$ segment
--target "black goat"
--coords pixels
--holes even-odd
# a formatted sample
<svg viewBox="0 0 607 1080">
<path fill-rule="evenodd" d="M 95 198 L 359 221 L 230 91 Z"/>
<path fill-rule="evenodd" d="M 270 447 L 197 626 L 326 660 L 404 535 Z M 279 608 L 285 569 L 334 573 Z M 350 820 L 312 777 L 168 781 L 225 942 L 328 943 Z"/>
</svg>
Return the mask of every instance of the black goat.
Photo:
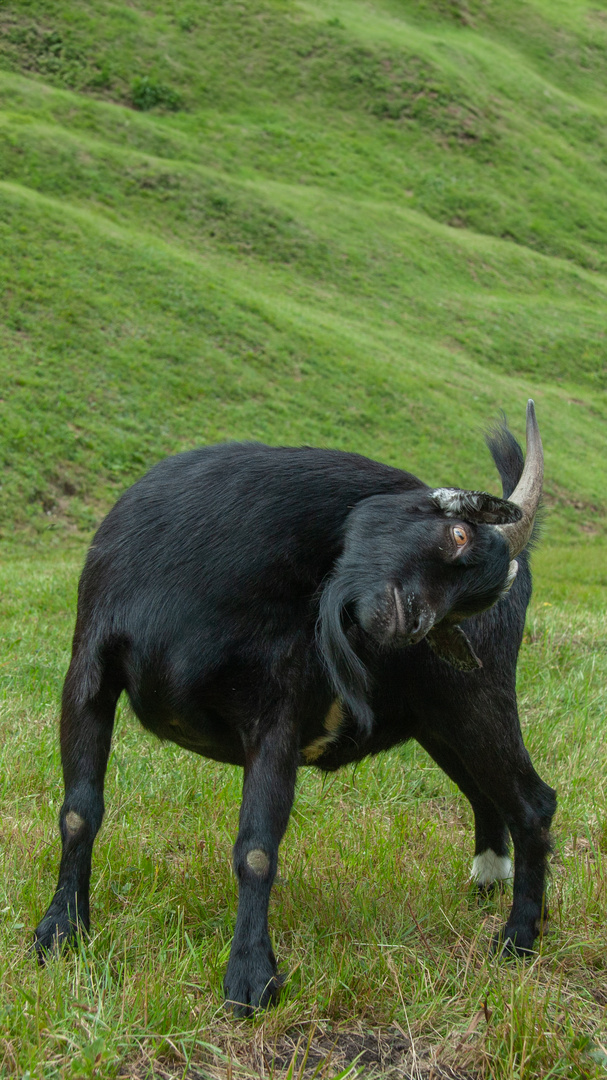
<svg viewBox="0 0 607 1080">
<path fill-rule="evenodd" d="M 475 814 L 476 846 L 472 875 L 482 887 L 509 876 L 508 831 L 515 845 L 514 903 L 501 940 L 506 951 L 530 950 L 544 915 L 544 879 L 555 794 L 535 773 L 522 740 L 517 713 L 515 671 L 531 584 L 526 550 L 541 492 L 542 451 L 532 402 L 528 405 L 527 459 L 504 424 L 487 439 L 509 502 L 481 492 L 429 488 L 411 474 L 349 453 L 307 448 L 272 448 L 255 444 L 227 444 L 184 453 L 160 463 L 121 497 L 97 531 L 81 578 L 72 659 L 63 691 L 61 745 L 66 794 L 59 818 L 63 849 L 57 891 L 34 936 L 39 957 L 89 924 L 89 886 L 92 846 L 104 812 L 103 787 L 117 699 L 125 689 L 140 721 L 155 733 L 205 756 L 244 767 L 244 789 L 233 862 L 240 886 L 236 928 L 224 986 L 235 1015 L 246 1015 L 277 995 L 279 982 L 267 925 L 267 911 L 280 842 L 290 816 L 298 765 L 308 762 L 329 771 L 415 737 L 469 798 Z"/>
</svg>

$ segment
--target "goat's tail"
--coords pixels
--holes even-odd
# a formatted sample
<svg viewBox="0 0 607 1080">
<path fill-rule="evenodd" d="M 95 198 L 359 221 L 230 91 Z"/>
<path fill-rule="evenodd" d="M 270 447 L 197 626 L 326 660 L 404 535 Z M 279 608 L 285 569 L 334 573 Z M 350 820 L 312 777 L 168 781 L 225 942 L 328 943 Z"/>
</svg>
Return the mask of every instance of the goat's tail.
<svg viewBox="0 0 607 1080">
<path fill-rule="evenodd" d="M 501 478 L 503 490 L 503 496 L 506 500 L 514 490 L 521 476 L 524 465 L 524 457 L 522 449 L 518 442 L 508 428 L 505 415 L 502 413 L 502 420 L 486 432 L 485 439 Z"/>
</svg>

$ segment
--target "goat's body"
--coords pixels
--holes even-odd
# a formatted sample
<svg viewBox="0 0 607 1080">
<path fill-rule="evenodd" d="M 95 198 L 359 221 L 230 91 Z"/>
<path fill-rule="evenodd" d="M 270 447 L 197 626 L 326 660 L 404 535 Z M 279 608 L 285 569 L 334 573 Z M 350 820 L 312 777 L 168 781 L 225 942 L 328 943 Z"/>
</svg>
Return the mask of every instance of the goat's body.
<svg viewBox="0 0 607 1080">
<path fill-rule="evenodd" d="M 138 717 L 150 731 L 209 758 L 245 767 L 245 784 L 235 862 L 242 892 L 225 993 L 243 1013 L 276 993 L 275 966 L 265 920 L 279 842 L 289 817 L 298 765 L 308 763 L 329 771 L 415 737 L 468 796 L 475 812 L 478 879 L 485 885 L 492 853 L 500 866 L 507 864 L 508 829 L 515 842 L 518 879 L 506 939 L 523 951 L 531 946 L 542 911 L 544 863 L 555 796 L 534 772 L 522 742 L 516 706 L 515 671 L 532 582 L 525 552 L 513 588 L 492 608 L 465 621 L 467 634 L 485 666 L 474 673 L 454 670 L 425 641 L 393 650 L 378 648 L 361 627 L 351 605 L 343 608 L 348 638 L 369 674 L 368 708 L 373 722 L 361 725 L 356 698 L 336 700 L 336 681 L 318 645 L 319 598 L 342 555 L 353 509 L 382 496 L 427 500 L 428 487 L 409 473 L 341 452 L 236 444 L 186 453 L 162 463 L 124 494 L 99 528 L 82 574 L 72 660 L 64 688 L 61 740 L 66 792 L 61 821 L 64 850 L 57 893 L 36 934 L 41 953 L 57 938 L 72 936 L 79 922 L 88 927 L 88 890 L 92 844 L 103 814 L 103 782 L 117 698 L 125 689 Z M 504 432 L 491 446 L 506 489 L 512 489 L 523 458 L 510 434 Z M 369 558 L 382 559 L 382 528 Z"/>
<path fill-rule="evenodd" d="M 319 588 L 342 547 L 345 522 L 353 505 L 370 496 L 427 488 L 412 475 L 355 455 L 326 450 L 275 448 L 254 444 L 234 444 L 197 450 L 163 461 L 124 494 L 98 529 L 81 581 L 74 661 L 83 684 L 95 695 L 94 679 L 109 677 L 126 691 L 137 717 L 153 733 L 201 754 L 231 764 L 245 765 L 245 742 L 250 724 L 262 724 L 268 695 L 281 696 L 295 669 L 299 672 L 299 720 L 302 748 L 326 733 L 323 722 L 335 696 L 315 644 Z M 345 752 L 350 752 L 351 739 L 345 740 Z"/>
</svg>

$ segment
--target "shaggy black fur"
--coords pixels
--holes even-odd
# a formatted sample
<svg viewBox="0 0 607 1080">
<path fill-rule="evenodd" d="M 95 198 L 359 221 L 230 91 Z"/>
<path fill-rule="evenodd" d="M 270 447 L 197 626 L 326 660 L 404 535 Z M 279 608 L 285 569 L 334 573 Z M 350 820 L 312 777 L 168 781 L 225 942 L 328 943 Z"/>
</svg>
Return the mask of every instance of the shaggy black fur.
<svg viewBox="0 0 607 1080">
<path fill-rule="evenodd" d="M 239 880 L 239 908 L 224 990 L 237 1016 L 267 1004 L 278 992 L 279 981 L 267 926 L 267 911 L 279 845 L 290 815 L 298 765 L 310 760 L 326 771 L 415 737 L 469 797 L 476 818 L 476 851 L 506 855 L 509 831 L 515 848 L 514 903 L 503 937 L 507 949 L 529 950 L 543 918 L 545 864 L 555 797 L 533 769 L 520 735 L 514 676 L 532 582 L 525 552 L 513 587 L 503 596 L 510 563 L 507 543 L 490 522 L 516 520 L 520 512 L 511 504 L 479 492 L 464 498 L 465 520 L 446 513 L 426 485 L 410 474 L 353 454 L 307 448 L 272 448 L 255 444 L 231 444 L 200 449 L 163 461 L 123 495 L 96 533 L 81 579 L 72 659 L 64 687 L 60 735 L 66 795 L 59 819 L 63 848 L 57 893 L 35 933 L 39 957 L 89 924 L 89 886 L 92 845 L 103 816 L 103 787 L 117 699 L 124 689 L 142 723 L 157 735 L 217 760 L 244 766 L 244 790 L 233 863 Z M 503 425 L 488 441 L 507 493 L 513 489 L 522 469 L 522 452 Z"/>
</svg>

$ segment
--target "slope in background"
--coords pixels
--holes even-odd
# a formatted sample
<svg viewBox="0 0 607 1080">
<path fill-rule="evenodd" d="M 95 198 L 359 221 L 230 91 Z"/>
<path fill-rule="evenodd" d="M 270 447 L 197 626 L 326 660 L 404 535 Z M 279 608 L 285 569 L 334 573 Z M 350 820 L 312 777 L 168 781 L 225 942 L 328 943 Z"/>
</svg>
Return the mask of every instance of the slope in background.
<svg viewBox="0 0 607 1080">
<path fill-rule="evenodd" d="M 429 482 L 497 486 L 489 458 L 480 452 L 482 426 L 503 407 L 520 434 L 526 396 L 535 396 L 546 446 L 549 542 L 538 556 L 553 589 L 588 599 L 594 587 L 604 588 L 605 324 L 607 210 L 604 197 L 606 20 L 587 5 L 452 3 L 297 3 L 67 4 L 56 2 L 2 6 L 0 57 L 0 257 L 6 286 L 2 324 L 3 517 L 44 550 L 89 532 L 116 494 L 158 457 L 201 442 L 233 437 L 345 446 L 414 469 Z"/>
</svg>

